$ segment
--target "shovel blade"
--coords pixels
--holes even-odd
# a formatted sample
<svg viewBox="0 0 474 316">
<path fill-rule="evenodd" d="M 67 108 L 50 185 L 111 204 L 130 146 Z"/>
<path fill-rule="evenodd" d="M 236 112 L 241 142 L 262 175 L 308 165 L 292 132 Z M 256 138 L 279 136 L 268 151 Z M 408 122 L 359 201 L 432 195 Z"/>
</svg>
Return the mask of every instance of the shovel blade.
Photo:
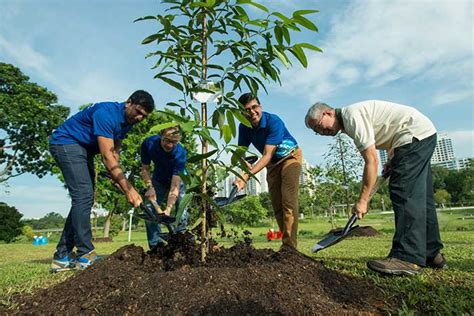
<svg viewBox="0 0 474 316">
<path fill-rule="evenodd" d="M 314 254 L 315 253 L 323 249 L 325 249 L 339 242 L 347 237 L 355 230 L 360 226 L 353 226 L 355 227 L 351 227 L 344 235 L 344 230 L 338 231 L 330 234 L 320 241 L 313 246 L 311 250 Z"/>
</svg>

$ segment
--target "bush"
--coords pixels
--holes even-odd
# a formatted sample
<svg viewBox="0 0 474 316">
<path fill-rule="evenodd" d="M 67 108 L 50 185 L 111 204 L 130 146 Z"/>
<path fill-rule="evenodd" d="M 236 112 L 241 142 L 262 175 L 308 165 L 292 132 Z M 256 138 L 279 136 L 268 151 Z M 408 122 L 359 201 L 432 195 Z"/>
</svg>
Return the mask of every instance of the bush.
<svg viewBox="0 0 474 316">
<path fill-rule="evenodd" d="M 110 237 L 114 237 L 118 235 L 122 228 L 123 221 L 123 217 L 121 215 L 113 214 L 111 220 L 111 227 L 110 225 L 109 235 Z"/>
<path fill-rule="evenodd" d="M 34 236 L 35 235 L 32 227 L 28 225 L 24 225 L 22 229 L 22 235 L 26 237 L 28 241 L 29 240 L 33 240 Z"/>
<path fill-rule="evenodd" d="M 4 202 L 0 202 L 0 239 L 8 243 L 14 240 L 17 236 L 21 235 L 23 225 L 20 220 L 23 215 L 20 213 L 18 211 L 15 207 L 9 206 Z"/>
</svg>

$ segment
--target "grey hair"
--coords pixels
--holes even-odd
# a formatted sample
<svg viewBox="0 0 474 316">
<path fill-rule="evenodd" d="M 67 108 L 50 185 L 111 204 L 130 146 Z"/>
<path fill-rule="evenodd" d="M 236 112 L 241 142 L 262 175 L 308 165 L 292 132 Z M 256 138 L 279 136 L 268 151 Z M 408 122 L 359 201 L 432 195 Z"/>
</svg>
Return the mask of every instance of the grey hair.
<svg viewBox="0 0 474 316">
<path fill-rule="evenodd" d="M 306 127 L 311 128 L 309 124 L 310 120 L 314 120 L 318 121 L 322 115 L 326 110 L 333 109 L 333 108 L 326 104 L 327 103 L 317 102 L 309 108 L 305 118 L 305 123 Z"/>
</svg>

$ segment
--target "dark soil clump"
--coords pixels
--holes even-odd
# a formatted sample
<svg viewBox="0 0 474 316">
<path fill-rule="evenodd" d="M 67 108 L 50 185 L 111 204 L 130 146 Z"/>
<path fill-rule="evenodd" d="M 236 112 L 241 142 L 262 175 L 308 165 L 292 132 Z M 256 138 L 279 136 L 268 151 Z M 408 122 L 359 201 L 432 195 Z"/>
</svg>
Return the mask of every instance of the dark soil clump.
<svg viewBox="0 0 474 316">
<path fill-rule="evenodd" d="M 23 296 L 16 300 L 19 309 L 13 313 L 25 314 L 56 315 L 60 314 L 103 315 L 143 314 L 170 315 L 281 315 L 350 314 L 368 313 L 385 314 L 383 295 L 374 287 L 364 282 L 325 268 L 322 263 L 284 246 L 278 253 L 268 249 L 257 250 L 248 243 L 239 243 L 228 249 L 213 247 L 205 264 L 201 264 L 199 248 L 188 235 L 181 235 L 169 241 L 168 246 L 156 249 L 155 253 L 145 253 L 143 248 L 131 245 L 123 247 L 102 261 L 55 286 L 41 291 L 33 296 Z"/>
<path fill-rule="evenodd" d="M 355 229 L 349 233 L 348 237 L 371 237 L 380 235 L 381 233 L 371 226 L 360 226 Z M 342 232 L 343 228 L 337 228 L 329 231 L 329 235 L 330 234 L 337 232 Z"/>
</svg>

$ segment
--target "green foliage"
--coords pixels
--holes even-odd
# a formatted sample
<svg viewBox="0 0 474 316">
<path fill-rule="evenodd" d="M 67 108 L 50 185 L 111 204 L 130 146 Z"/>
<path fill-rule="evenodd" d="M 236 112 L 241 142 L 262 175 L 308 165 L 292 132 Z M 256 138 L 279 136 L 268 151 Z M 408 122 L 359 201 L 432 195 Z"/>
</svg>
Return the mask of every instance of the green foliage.
<svg viewBox="0 0 474 316">
<path fill-rule="evenodd" d="M 437 204 L 445 206 L 443 205 L 451 201 L 451 196 L 446 190 L 442 189 L 438 189 L 435 193 L 435 200 Z"/>
<path fill-rule="evenodd" d="M 39 219 L 28 219 L 22 220 L 23 225 L 28 225 L 32 227 L 34 229 L 43 229 L 58 228 L 62 228 L 64 227 L 65 219 L 61 214 L 53 212 L 51 212 Z"/>
<path fill-rule="evenodd" d="M 34 236 L 35 235 L 32 227 L 28 225 L 24 225 L 22 229 L 22 235 L 24 236 L 29 240 L 33 240 Z"/>
<path fill-rule="evenodd" d="M 268 192 L 263 192 L 258 195 L 261 206 L 267 210 L 267 217 L 272 217 L 274 213 L 273 211 L 273 207 L 271 202 L 270 195 Z"/>
<path fill-rule="evenodd" d="M 57 104 L 57 99 L 56 95 L 35 83 L 30 82 L 28 77 L 23 74 L 19 69 L 10 64 L 0 63 L 0 138 L 0 143 L 6 148 L 0 151 L 0 183 L 5 182 L 12 177 L 18 176 L 24 173 L 29 172 L 41 177 L 50 172 L 53 164 L 53 158 L 49 155 L 48 140 L 52 130 L 62 123 L 69 113 L 69 108 Z"/>
<path fill-rule="evenodd" d="M 466 204 L 474 203 L 474 163 L 471 162 L 470 167 L 460 170 L 450 170 L 437 166 L 432 166 L 433 184 L 435 190 L 444 189 L 451 197 L 451 202 L 458 203 L 468 203 Z M 448 204 L 449 201 L 443 202 Z"/>
<path fill-rule="evenodd" d="M 14 207 L 10 206 L 3 202 L 0 202 L 0 240 L 5 241 L 7 244 L 14 240 L 15 237 L 21 235 L 23 225 L 20 220 L 23 215 Z"/>
<path fill-rule="evenodd" d="M 265 218 L 267 214 L 267 209 L 263 208 L 258 197 L 256 196 L 248 196 L 224 208 L 224 213 L 229 219 L 232 223 L 238 226 L 256 226 Z"/>
<path fill-rule="evenodd" d="M 113 214 L 111 218 L 111 223 L 109 232 L 109 236 L 111 237 L 115 237 L 118 235 L 122 228 L 123 221 L 123 217 L 121 215 L 117 215 Z"/>
</svg>

